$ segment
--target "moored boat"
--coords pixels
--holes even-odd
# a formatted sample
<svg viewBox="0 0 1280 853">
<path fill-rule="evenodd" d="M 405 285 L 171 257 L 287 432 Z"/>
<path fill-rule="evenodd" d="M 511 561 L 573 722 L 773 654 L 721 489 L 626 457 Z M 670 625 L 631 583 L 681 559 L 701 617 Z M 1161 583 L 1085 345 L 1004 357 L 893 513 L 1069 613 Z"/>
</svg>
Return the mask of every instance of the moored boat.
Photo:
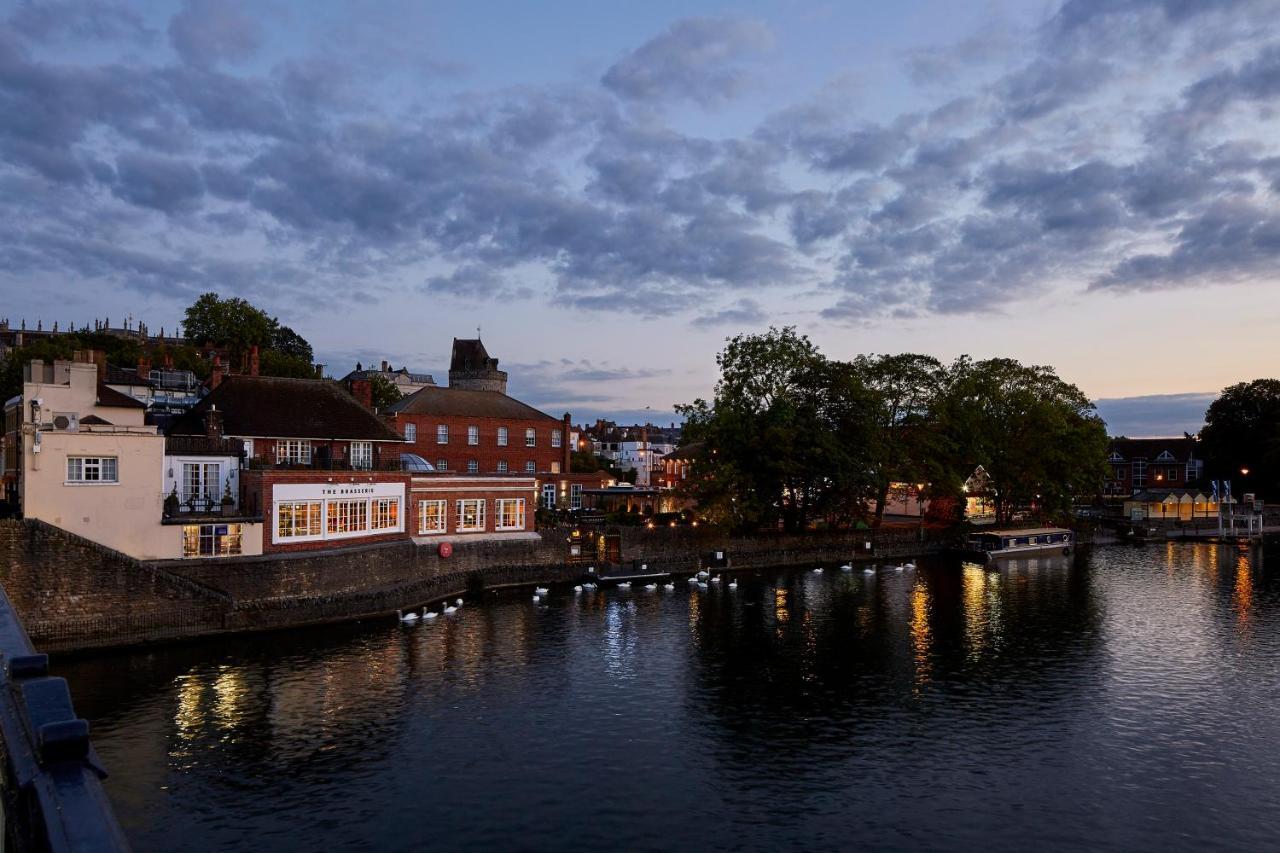
<svg viewBox="0 0 1280 853">
<path fill-rule="evenodd" d="M 1075 542 L 1073 531 L 1065 528 L 1046 527 L 1027 529 L 989 530 L 971 534 L 967 546 L 963 550 L 964 555 L 988 562 L 1005 557 L 1055 553 L 1070 554 Z"/>
</svg>

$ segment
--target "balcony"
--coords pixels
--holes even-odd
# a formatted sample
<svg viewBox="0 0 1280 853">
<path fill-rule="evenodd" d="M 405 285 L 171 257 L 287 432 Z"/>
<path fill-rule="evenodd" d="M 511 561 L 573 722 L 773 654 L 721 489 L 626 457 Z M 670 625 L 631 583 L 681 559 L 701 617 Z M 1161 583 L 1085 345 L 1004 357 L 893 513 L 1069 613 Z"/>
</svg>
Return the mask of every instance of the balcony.
<svg viewBox="0 0 1280 853">
<path fill-rule="evenodd" d="M 166 496 L 161 524 L 187 524 L 208 523 L 214 521 L 260 521 L 261 517 L 246 514 L 235 501 L 225 505 L 220 498 L 212 496 L 198 497 L 179 497 L 176 504 L 171 500 L 171 496 Z"/>
</svg>

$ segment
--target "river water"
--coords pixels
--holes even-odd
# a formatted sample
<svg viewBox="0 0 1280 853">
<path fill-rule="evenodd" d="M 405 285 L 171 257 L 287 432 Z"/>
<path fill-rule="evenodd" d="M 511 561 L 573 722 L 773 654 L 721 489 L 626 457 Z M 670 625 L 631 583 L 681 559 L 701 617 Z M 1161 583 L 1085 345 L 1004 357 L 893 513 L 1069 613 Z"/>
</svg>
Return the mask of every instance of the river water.
<svg viewBox="0 0 1280 853">
<path fill-rule="evenodd" d="M 1101 547 L 1073 558 L 1025 560 L 994 570 L 939 557 L 902 572 L 787 569 L 744 574 L 739 585 L 587 593 L 556 589 L 542 607 L 524 591 L 490 596 L 432 624 L 405 627 L 390 619 L 60 661 L 108 770 L 107 791 L 138 850 L 689 849 L 1126 850 L 1275 849 L 1280 833 L 1280 579 L 1264 570 L 1260 551 L 1200 544 Z"/>
</svg>

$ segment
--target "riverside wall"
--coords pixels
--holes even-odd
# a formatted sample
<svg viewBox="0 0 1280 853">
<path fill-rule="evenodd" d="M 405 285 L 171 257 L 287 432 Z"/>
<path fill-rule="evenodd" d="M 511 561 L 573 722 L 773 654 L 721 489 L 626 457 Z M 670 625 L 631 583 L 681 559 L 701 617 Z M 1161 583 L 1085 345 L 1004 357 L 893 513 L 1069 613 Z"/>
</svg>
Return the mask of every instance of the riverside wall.
<svg viewBox="0 0 1280 853">
<path fill-rule="evenodd" d="M 498 541 L 455 541 L 452 557 L 441 558 L 435 547 L 402 542 L 302 553 L 174 561 L 137 561 L 38 521 L 0 520 L 0 579 L 38 649 L 55 652 L 166 641 L 222 632 L 266 630 L 361 618 L 505 585 L 569 582 L 580 577 L 585 567 L 566 565 L 566 529 L 541 530 L 537 539 Z M 727 551 L 734 569 L 873 557 L 883 559 L 938 551 L 944 542 L 912 530 L 790 536 L 731 537 L 692 528 L 626 528 L 615 530 L 622 537 L 619 565 L 597 567 L 603 572 L 623 573 L 641 562 L 652 572 L 693 571 L 708 552 Z"/>
</svg>

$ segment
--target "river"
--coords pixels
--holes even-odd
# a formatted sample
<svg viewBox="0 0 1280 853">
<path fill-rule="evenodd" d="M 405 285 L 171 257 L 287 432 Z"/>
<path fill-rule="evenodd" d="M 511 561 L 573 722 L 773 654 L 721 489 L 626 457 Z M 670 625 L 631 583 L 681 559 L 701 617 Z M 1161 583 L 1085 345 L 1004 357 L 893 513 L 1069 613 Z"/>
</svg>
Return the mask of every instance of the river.
<svg viewBox="0 0 1280 853">
<path fill-rule="evenodd" d="M 559 588 L 540 606 L 524 591 L 491 595 L 433 623 L 403 626 L 394 619 L 207 641 L 57 661 L 111 776 L 105 786 L 137 850 L 684 849 L 1137 850 L 1274 848 L 1280 828 L 1280 581 L 1264 570 L 1260 549 L 1175 543 L 1101 547 L 1075 556 L 1022 560 L 994 570 L 937 557 L 906 571 L 777 570 L 742 574 L 739 586 L 575 593 Z"/>
</svg>

